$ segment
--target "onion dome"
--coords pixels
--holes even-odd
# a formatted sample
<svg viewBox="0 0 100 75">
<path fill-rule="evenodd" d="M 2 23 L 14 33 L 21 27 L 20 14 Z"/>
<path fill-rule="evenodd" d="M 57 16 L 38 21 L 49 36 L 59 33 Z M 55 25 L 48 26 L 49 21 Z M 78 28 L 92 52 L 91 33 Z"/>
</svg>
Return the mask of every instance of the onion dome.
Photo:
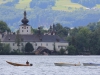
<svg viewBox="0 0 100 75">
<path fill-rule="evenodd" d="M 22 19 L 22 23 L 25 24 L 26 24 L 30 21 L 26 18 L 26 11 L 24 11 L 24 18 Z"/>
</svg>

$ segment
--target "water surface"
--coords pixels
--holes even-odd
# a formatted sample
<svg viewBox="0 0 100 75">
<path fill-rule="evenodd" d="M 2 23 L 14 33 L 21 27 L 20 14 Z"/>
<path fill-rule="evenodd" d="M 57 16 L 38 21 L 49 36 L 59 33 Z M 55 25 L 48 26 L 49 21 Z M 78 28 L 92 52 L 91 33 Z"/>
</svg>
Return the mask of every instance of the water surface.
<svg viewBox="0 0 100 75">
<path fill-rule="evenodd" d="M 0 75 L 100 75 L 100 66 L 83 66 L 82 63 L 87 62 L 100 63 L 100 56 L 42 56 L 26 55 L 0 55 Z M 65 67 L 67 66 L 62 67 L 58 66 L 56 66 L 53 64 L 57 62 L 61 62 L 76 63 L 80 62 L 81 64 L 81 66 L 71 66 Z M 24 63 L 22 64 L 26 63 L 27 60 L 34 65 L 30 67 L 31 66 L 18 66 L 20 67 L 16 66 L 13 66 L 5 62 L 8 61 L 19 63 Z"/>
</svg>

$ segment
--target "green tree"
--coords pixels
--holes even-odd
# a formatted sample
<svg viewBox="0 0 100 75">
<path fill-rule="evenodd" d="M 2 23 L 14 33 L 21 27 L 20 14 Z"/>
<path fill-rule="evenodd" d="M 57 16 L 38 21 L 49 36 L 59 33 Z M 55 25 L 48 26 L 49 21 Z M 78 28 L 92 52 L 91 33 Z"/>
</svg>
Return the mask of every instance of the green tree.
<svg viewBox="0 0 100 75">
<path fill-rule="evenodd" d="M 63 38 L 65 39 L 67 36 L 70 29 L 71 28 L 65 27 L 64 27 L 59 23 L 58 22 L 55 26 L 55 28 L 57 35 L 58 35 Z"/>
<path fill-rule="evenodd" d="M 3 45 L 0 41 L 0 54 L 3 50 Z"/>
<path fill-rule="evenodd" d="M 92 32 L 90 46 L 91 44 L 91 53 L 94 54 L 100 54 L 100 24 L 99 26 L 97 25 L 98 28 L 94 30 L 96 31 Z"/>
<path fill-rule="evenodd" d="M 54 47 L 52 48 L 54 48 L 54 52 L 56 52 L 55 41 L 54 43 Z"/>
<path fill-rule="evenodd" d="M 11 32 L 11 30 L 10 29 L 4 21 L 0 21 L 0 30 L 1 32 L 5 32 L 6 31 Z"/>
<path fill-rule="evenodd" d="M 65 49 L 61 48 L 59 52 L 60 55 L 64 55 L 65 53 Z"/>
<path fill-rule="evenodd" d="M 76 48 L 72 45 L 71 45 L 67 47 L 68 53 L 70 55 L 76 55 L 77 53 Z"/>
<path fill-rule="evenodd" d="M 11 49 L 10 44 L 3 44 L 3 49 L 2 53 L 7 54 L 9 54 Z"/>
<path fill-rule="evenodd" d="M 96 27 L 97 29 L 96 23 L 89 23 L 87 26 L 88 29 L 89 27 L 89 30 L 93 31 L 91 32 L 95 31 Z"/>
<path fill-rule="evenodd" d="M 15 39 L 15 43 L 17 43 L 18 49 L 20 51 L 19 47 L 20 49 L 20 45 L 23 40 L 21 37 L 21 34 L 20 36 L 19 31 L 17 31 L 16 38 Z"/>
<path fill-rule="evenodd" d="M 28 42 L 25 46 L 25 52 L 28 52 L 29 53 L 33 51 L 34 49 L 31 43 Z"/>
<path fill-rule="evenodd" d="M 82 28 L 79 28 L 79 30 L 76 36 L 78 36 L 76 38 L 77 42 L 76 42 L 78 50 L 80 51 L 78 52 L 82 52 L 90 49 L 90 38 L 91 32 L 88 28 L 84 27 L 80 27 Z"/>
</svg>

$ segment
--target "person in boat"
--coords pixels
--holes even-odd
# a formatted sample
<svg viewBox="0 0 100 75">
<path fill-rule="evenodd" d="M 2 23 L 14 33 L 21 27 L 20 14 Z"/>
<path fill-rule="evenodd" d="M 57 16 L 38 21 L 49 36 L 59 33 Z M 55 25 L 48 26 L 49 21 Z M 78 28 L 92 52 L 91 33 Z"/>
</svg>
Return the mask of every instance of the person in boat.
<svg viewBox="0 0 100 75">
<path fill-rule="evenodd" d="M 29 64 L 28 59 L 26 63 L 28 66 Z"/>
</svg>

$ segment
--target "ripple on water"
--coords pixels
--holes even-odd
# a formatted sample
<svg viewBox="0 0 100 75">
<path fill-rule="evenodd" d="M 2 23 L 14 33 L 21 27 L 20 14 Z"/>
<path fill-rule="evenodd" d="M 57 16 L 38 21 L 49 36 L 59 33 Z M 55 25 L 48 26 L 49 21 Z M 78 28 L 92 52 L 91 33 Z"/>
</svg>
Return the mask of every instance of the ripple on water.
<svg viewBox="0 0 100 75">
<path fill-rule="evenodd" d="M 62 67 L 56 66 L 53 64 L 56 62 L 69 62 L 76 63 L 81 62 L 81 64 L 84 62 L 95 62 L 95 60 L 98 64 L 100 61 L 100 56 L 16 56 L 18 55 L 14 56 L 13 55 L 11 56 L 0 56 L 0 75 L 99 75 L 100 73 L 100 67 L 96 66 L 97 67 L 86 67 L 82 65 L 80 66 L 76 66 L 64 67 L 66 66 Z M 10 65 L 6 63 L 6 60 L 14 62 L 24 63 L 28 60 L 29 62 L 33 64 L 33 66 L 29 67 L 17 67 Z"/>
</svg>

